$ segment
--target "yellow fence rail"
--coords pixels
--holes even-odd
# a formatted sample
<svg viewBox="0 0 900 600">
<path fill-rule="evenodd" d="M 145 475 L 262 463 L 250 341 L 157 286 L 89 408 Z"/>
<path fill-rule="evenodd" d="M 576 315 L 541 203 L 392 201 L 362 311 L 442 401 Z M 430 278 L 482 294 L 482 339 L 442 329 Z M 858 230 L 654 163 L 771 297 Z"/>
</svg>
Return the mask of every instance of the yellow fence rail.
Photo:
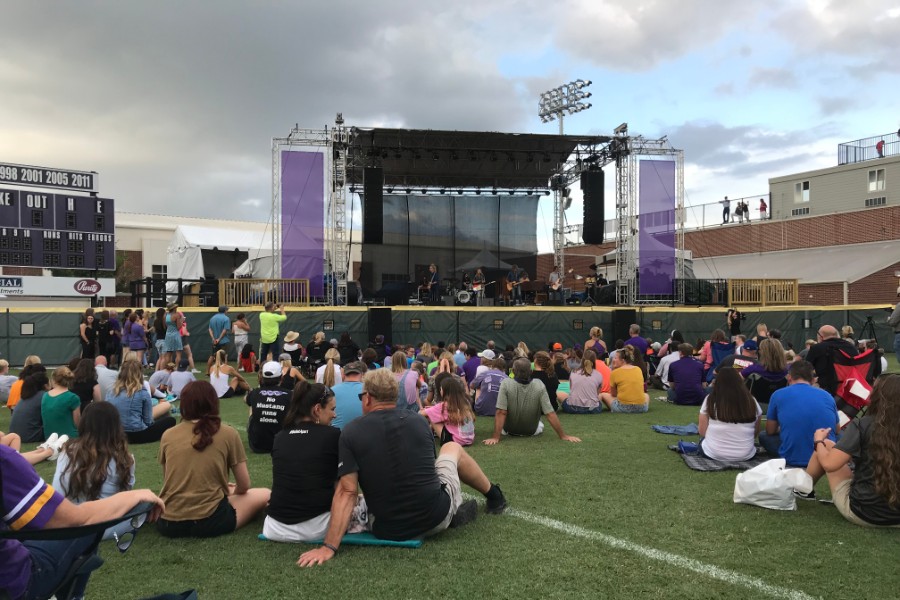
<svg viewBox="0 0 900 600">
<path fill-rule="evenodd" d="M 799 297 L 798 279 L 728 279 L 728 296 L 730 305 L 751 305 L 762 306 L 785 305 L 797 305 Z"/>
<path fill-rule="evenodd" d="M 219 283 L 219 297 L 222 304 L 232 307 L 261 306 L 271 301 L 284 306 L 310 306 L 310 288 L 308 279 L 221 279 Z"/>
</svg>

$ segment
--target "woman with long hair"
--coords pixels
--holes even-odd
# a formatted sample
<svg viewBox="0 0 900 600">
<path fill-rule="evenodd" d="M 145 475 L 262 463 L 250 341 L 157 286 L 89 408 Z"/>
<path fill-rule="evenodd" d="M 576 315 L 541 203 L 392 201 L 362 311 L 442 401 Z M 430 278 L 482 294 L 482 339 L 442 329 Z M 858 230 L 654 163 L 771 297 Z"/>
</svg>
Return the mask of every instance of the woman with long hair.
<svg viewBox="0 0 900 600">
<path fill-rule="evenodd" d="M 609 393 L 602 393 L 600 398 L 611 412 L 624 413 L 643 413 L 649 410 L 649 396 L 644 390 L 644 374 L 637 364 L 637 351 L 632 345 L 626 345 L 618 352 L 613 360 L 611 376 L 611 388 Z"/>
<path fill-rule="evenodd" d="M 246 394 L 251 389 L 248 383 L 235 368 L 228 364 L 227 351 L 223 348 L 216 351 L 213 364 L 209 367 L 208 374 L 210 384 L 212 385 L 220 399 L 229 398 Z"/>
<path fill-rule="evenodd" d="M 14 382 L 10 387 L 6 405 L 9 410 L 12 412 L 22 397 L 22 388 L 24 379 L 37 370 L 44 372 L 46 369 L 41 363 L 41 359 L 35 355 L 29 355 L 26 359 L 23 367 L 18 376 L 18 380 Z"/>
<path fill-rule="evenodd" d="M 870 405 L 865 415 L 848 423 L 837 443 L 828 439 L 830 428 L 818 429 L 814 434 L 814 453 L 806 469 L 816 483 L 826 473 L 834 503 L 841 515 L 853 524 L 869 527 L 900 527 L 900 457 L 900 374 L 883 374 L 876 381 L 870 396 Z M 848 464 L 852 458 L 855 466 L 852 471 Z M 814 490 L 806 498 L 815 498 Z"/>
<path fill-rule="evenodd" d="M 746 388 L 737 370 L 730 368 L 726 368 L 719 372 L 711 392 L 704 400 L 699 412 L 698 426 L 701 439 L 700 448 L 703 455 L 716 460 L 731 462 L 738 462 L 751 459 L 756 454 L 755 441 L 760 429 L 761 407 Z"/>
<path fill-rule="evenodd" d="M 202 380 L 186 385 L 180 396 L 182 422 L 165 432 L 161 441 L 158 456 L 163 469 L 163 483 L 160 495 L 165 504 L 165 511 L 157 526 L 160 533 L 167 537 L 214 537 L 232 532 L 248 523 L 264 509 L 270 498 L 270 490 L 263 488 L 252 488 L 244 446 L 238 433 L 231 426 L 221 424 L 218 397 L 213 386 Z M 235 483 L 229 483 L 229 471 L 234 475 Z"/>
<path fill-rule="evenodd" d="M 330 389 L 320 384 L 309 384 L 304 378 L 294 388 L 282 430 L 275 436 L 272 452 L 272 493 L 263 527 L 263 535 L 270 540 L 282 542 L 306 542 L 323 538 L 330 524 L 331 508 L 337 477 L 339 457 L 338 444 L 341 430 L 330 425 L 335 417 L 335 398 Z M 351 519 L 350 533 L 364 531 L 367 509 L 360 497 Z"/>
<path fill-rule="evenodd" d="M 607 347 L 605 341 L 602 339 L 603 335 L 603 330 L 598 326 L 594 326 L 589 331 L 590 339 L 585 342 L 584 347 L 585 350 L 591 350 L 594 352 L 598 359 L 603 360 L 607 353 Z"/>
<path fill-rule="evenodd" d="M 177 365 L 180 363 L 183 349 L 183 345 L 180 331 L 183 319 L 176 303 L 169 303 L 166 308 L 165 324 L 166 328 L 164 340 L 164 348 L 166 355 L 164 361 L 166 364 L 171 362 Z"/>
<path fill-rule="evenodd" d="M 279 380 L 278 387 L 291 391 L 300 380 L 305 379 L 298 369 L 293 366 L 293 360 L 290 354 L 284 352 L 277 357 L 281 368 L 281 374 Z"/>
<path fill-rule="evenodd" d="M 539 380 L 544 384 L 550 401 L 555 412 L 559 409 L 559 403 L 557 397 L 557 392 L 559 385 L 559 381 L 553 368 L 551 356 L 545 351 L 539 351 L 534 354 L 533 363 L 532 378 Z"/>
<path fill-rule="evenodd" d="M 67 442 L 59 455 L 52 487 L 76 504 L 106 498 L 119 492 L 132 489 L 135 482 L 135 459 L 129 451 L 126 436 L 121 424 L 118 412 L 115 407 L 105 402 L 98 402 L 87 406 L 78 425 L 78 438 Z M 103 539 L 111 539 L 132 529 L 129 521 L 106 529 Z"/>
<path fill-rule="evenodd" d="M 79 397 L 81 404 L 80 408 L 83 414 L 85 407 L 92 402 L 99 402 L 101 399 L 101 391 L 97 378 L 97 374 L 93 360 L 86 358 L 82 358 L 78 362 L 73 372 L 74 378 L 70 390 Z"/>
<path fill-rule="evenodd" d="M 77 426 L 80 419 L 80 398 L 68 389 L 75 378 L 72 372 L 68 367 L 63 366 L 55 369 L 51 378 L 52 388 L 44 394 L 41 401 L 41 416 L 43 423 L 44 434 L 48 436 L 53 433 L 71 438 L 77 437 Z"/>
<path fill-rule="evenodd" d="M 596 355 L 592 350 L 585 350 L 582 355 L 581 361 L 578 368 L 572 371 L 570 375 L 570 393 L 568 397 L 562 404 L 562 411 L 573 414 L 599 414 L 602 410 L 600 403 L 600 393 L 603 382 L 602 374 L 595 369 Z"/>
<path fill-rule="evenodd" d="M 562 404 L 569 396 L 571 387 L 570 380 L 571 373 L 565 355 L 561 352 L 554 352 L 552 356 L 552 366 L 558 382 L 557 393 L 557 399 Z"/>
<path fill-rule="evenodd" d="M 316 371 L 315 379 L 316 383 L 321 383 L 329 387 L 331 387 L 342 382 L 341 370 L 339 365 L 340 357 L 338 350 L 334 348 L 330 348 L 325 354 L 326 363 L 319 367 Z"/>
<path fill-rule="evenodd" d="M 418 411 L 422 409 L 422 403 L 419 396 L 420 374 L 411 368 L 407 368 L 406 354 L 401 350 L 399 350 L 391 356 L 391 371 L 398 383 L 399 388 L 397 408 Z"/>
<path fill-rule="evenodd" d="M 713 347 L 725 349 L 728 346 L 728 353 L 733 355 L 733 345 L 731 345 L 725 332 L 720 329 L 716 329 L 711 334 L 709 340 L 705 341 L 700 351 L 698 358 L 704 365 L 704 370 L 707 374 L 710 370 L 714 370 L 717 365 L 714 359 Z"/>
<path fill-rule="evenodd" d="M 22 380 L 21 393 L 21 399 L 12 414 L 9 426 L 10 431 L 20 436 L 22 442 L 27 443 L 39 442 L 45 439 L 41 409 L 43 396 L 50 387 L 50 383 L 43 365 L 37 364 L 26 368 L 30 373 Z"/>
<path fill-rule="evenodd" d="M 145 387 L 140 363 L 127 357 L 122 364 L 111 394 L 104 400 L 118 409 L 121 422 L 129 442 L 133 444 L 139 444 L 159 441 L 164 432 L 175 425 L 175 419 L 169 415 L 171 404 L 165 401 L 160 402 L 154 406 L 150 393 Z"/>
<path fill-rule="evenodd" d="M 95 359 L 96 355 L 96 331 L 94 328 L 94 322 L 95 318 L 93 313 L 85 316 L 79 326 L 79 338 L 81 346 L 81 358 Z"/>
<path fill-rule="evenodd" d="M 787 377 L 787 364 L 785 351 L 780 341 L 770 337 L 765 339 L 759 344 L 758 359 L 758 364 L 750 365 L 741 370 L 741 374 L 746 380 L 751 374 L 756 374 L 772 382 L 777 382 Z"/>
<path fill-rule="evenodd" d="M 340 365 L 343 366 L 350 363 L 359 360 L 360 347 L 356 343 L 352 341 L 350 334 L 347 332 L 343 332 L 340 337 L 337 348 L 340 358 Z"/>
<path fill-rule="evenodd" d="M 669 338 L 661 347 L 657 355 L 660 359 L 670 354 L 676 355 L 676 361 L 678 353 L 677 349 L 680 344 L 685 343 L 683 335 L 679 330 L 672 330 Z"/>
<path fill-rule="evenodd" d="M 238 313 L 235 320 L 232 324 L 232 330 L 236 353 L 237 357 L 242 355 L 242 350 L 249 341 L 249 333 L 251 329 L 244 313 Z M 244 367 L 239 367 L 238 371 L 245 371 Z"/>
<path fill-rule="evenodd" d="M 376 369 L 381 368 L 382 365 L 377 362 L 378 356 L 377 351 L 373 348 L 367 348 L 362 351 L 361 361 L 365 364 L 368 370 L 372 370 Z"/>
<path fill-rule="evenodd" d="M 147 349 L 146 329 L 145 329 L 142 318 L 142 313 L 135 311 L 129 317 L 130 328 L 128 328 L 129 334 L 129 350 L 136 353 L 138 362 L 142 364 L 144 355 Z"/>
<path fill-rule="evenodd" d="M 166 331 L 166 313 L 165 308 L 159 307 L 156 311 L 152 327 L 154 334 L 154 346 L 157 352 L 156 372 L 164 369 L 168 363 L 165 361 L 166 357 L 165 343 Z"/>
<path fill-rule="evenodd" d="M 435 382 L 442 400 L 420 411 L 421 415 L 428 419 L 432 428 L 441 445 L 451 441 L 464 446 L 470 446 L 475 440 L 475 416 L 472 410 L 464 381 L 460 377 L 449 374 Z"/>
</svg>

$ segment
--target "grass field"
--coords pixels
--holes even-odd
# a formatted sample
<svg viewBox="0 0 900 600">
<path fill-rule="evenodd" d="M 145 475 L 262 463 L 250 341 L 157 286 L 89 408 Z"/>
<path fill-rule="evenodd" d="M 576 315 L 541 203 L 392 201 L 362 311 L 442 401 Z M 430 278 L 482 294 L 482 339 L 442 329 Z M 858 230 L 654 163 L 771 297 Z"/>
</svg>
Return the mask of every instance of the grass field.
<svg viewBox="0 0 900 600">
<path fill-rule="evenodd" d="M 505 439 L 495 448 L 480 445 L 493 426 L 492 418 L 480 418 L 477 423 L 478 440 L 470 451 L 493 481 L 503 486 L 511 508 L 504 516 L 481 515 L 473 525 L 429 539 L 420 550 L 344 547 L 336 559 L 314 569 L 299 569 L 294 562 L 307 547 L 260 542 L 261 519 L 234 534 L 219 539 L 171 541 L 158 536 L 153 526 L 145 526 L 130 550 L 122 556 L 107 542 L 100 551 L 107 563 L 91 578 L 88 598 L 136 598 L 197 587 L 203 599 L 274 598 L 692 598 L 900 598 L 900 531 L 860 529 L 844 520 L 833 506 L 803 501 L 795 512 L 777 512 L 731 502 L 736 472 L 704 473 L 691 471 L 666 446 L 679 438 L 652 433 L 650 424 L 685 424 L 696 420 L 697 408 L 680 407 L 653 400 L 647 415 L 559 416 L 567 433 L 583 438 L 583 444 L 561 443 L 550 429 L 537 439 Z M 159 490 L 162 472 L 156 462 L 157 444 L 132 447 L 137 460 L 137 486 Z M 249 466 L 254 487 L 272 484 L 269 456 L 250 455 Z M 244 432 L 246 409 L 239 398 L 223 401 L 223 420 Z M 48 481 L 52 478 L 54 463 L 42 463 L 37 469 Z M 1 410 L 0 429 L 6 431 L 9 411 Z M 827 482 L 821 481 L 817 493 L 827 497 Z"/>
</svg>

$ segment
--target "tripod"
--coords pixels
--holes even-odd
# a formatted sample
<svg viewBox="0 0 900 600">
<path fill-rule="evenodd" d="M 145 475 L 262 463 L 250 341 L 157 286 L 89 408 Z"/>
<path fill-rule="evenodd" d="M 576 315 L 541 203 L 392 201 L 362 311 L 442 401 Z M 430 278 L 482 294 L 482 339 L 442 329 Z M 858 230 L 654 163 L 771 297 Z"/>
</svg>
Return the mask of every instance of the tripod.
<svg viewBox="0 0 900 600">
<path fill-rule="evenodd" d="M 858 339 L 870 339 L 875 341 L 876 345 L 878 344 L 877 335 L 876 337 L 875 328 L 872 316 L 867 316 L 866 321 L 862 327 L 858 337 Z"/>
</svg>

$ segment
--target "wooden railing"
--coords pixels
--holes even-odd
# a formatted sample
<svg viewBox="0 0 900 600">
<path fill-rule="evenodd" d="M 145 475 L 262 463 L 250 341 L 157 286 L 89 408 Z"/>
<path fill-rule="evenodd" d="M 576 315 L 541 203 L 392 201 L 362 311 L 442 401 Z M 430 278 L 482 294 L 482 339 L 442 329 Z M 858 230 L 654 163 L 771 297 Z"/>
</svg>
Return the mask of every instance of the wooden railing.
<svg viewBox="0 0 900 600">
<path fill-rule="evenodd" d="M 798 304 L 799 293 L 798 280 L 794 279 L 728 279 L 728 296 L 730 305 L 753 305 L 762 306 L 785 305 L 794 305 Z"/>
<path fill-rule="evenodd" d="M 261 306 L 271 301 L 286 306 L 310 306 L 310 288 L 308 279 L 224 279 L 219 281 L 219 298 L 221 303 L 230 307 Z"/>
</svg>

